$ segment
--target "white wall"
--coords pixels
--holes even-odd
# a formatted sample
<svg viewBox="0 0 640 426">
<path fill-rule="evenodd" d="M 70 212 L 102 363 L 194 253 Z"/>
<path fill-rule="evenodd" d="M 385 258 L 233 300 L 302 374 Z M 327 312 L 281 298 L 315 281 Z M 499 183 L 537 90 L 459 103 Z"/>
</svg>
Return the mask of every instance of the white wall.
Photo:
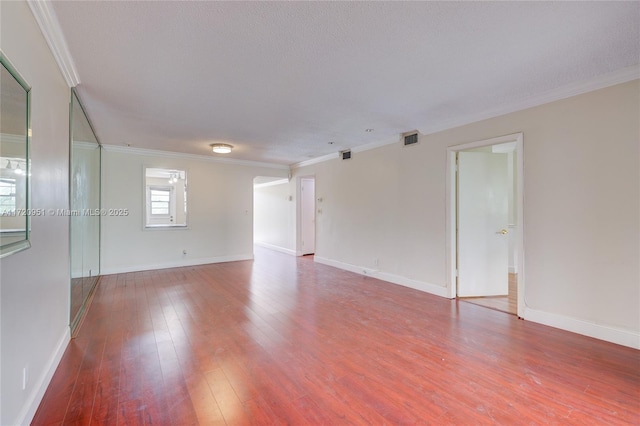
<svg viewBox="0 0 640 426">
<path fill-rule="evenodd" d="M 508 259 L 510 273 L 517 273 L 518 255 L 517 240 L 518 228 L 517 219 L 518 221 L 517 202 L 517 152 L 511 150 L 508 154 L 508 166 L 509 192 L 508 196 L 509 214 L 509 230 L 508 239 L 509 261 Z"/>
<path fill-rule="evenodd" d="M 46 215 L 32 218 L 31 248 L 0 260 L 0 313 L 1 371 L 0 424 L 7 425 L 29 423 L 69 338 L 69 217 Z M 0 47 L 26 80 L 32 87 L 32 133 L 31 156 L 32 162 L 31 207 L 37 209 L 68 209 L 69 104 L 70 92 L 26 3 L 1 1 L 0 6 Z M 28 367 L 29 380 L 26 389 L 22 389 L 23 368 Z"/>
<path fill-rule="evenodd" d="M 524 131 L 524 225 L 525 263 L 525 297 L 530 319 L 640 348 L 640 290 L 639 207 L 640 83 L 636 80 L 582 95 L 426 136 L 415 146 L 403 147 L 400 143 L 362 152 L 355 152 L 351 160 L 332 160 L 295 169 L 295 176 L 316 175 L 316 196 L 323 199 L 317 219 L 316 260 L 360 272 L 364 272 L 446 296 L 445 174 L 446 147 Z"/>
<path fill-rule="evenodd" d="M 125 217 L 102 217 L 102 228 L 101 273 L 104 274 L 253 258 L 253 180 L 255 176 L 266 176 L 287 177 L 289 170 L 285 167 L 276 168 L 223 163 L 193 156 L 167 155 L 150 151 L 118 149 L 106 145 L 103 152 L 102 205 L 104 209 L 129 209 L 130 215 Z M 187 199 L 188 209 L 187 228 L 144 229 L 143 206 L 145 201 L 143 176 L 145 167 L 153 167 L 186 170 L 188 185 Z"/>
<path fill-rule="evenodd" d="M 285 181 L 274 185 L 257 185 L 254 190 L 254 243 L 290 254 L 296 254 L 295 234 L 296 224 L 296 206 L 295 187 L 294 183 Z"/>
</svg>

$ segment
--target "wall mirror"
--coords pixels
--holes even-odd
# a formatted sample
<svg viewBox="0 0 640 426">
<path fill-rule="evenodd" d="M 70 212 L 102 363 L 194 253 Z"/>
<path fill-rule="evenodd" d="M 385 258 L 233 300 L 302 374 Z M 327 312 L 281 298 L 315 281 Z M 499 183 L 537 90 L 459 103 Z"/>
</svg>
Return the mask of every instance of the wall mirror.
<svg viewBox="0 0 640 426">
<path fill-rule="evenodd" d="M 157 168 L 145 168 L 145 192 L 146 196 L 145 211 L 145 227 L 150 228 L 187 227 L 187 175 L 186 170 Z"/>
<path fill-rule="evenodd" d="M 0 257 L 4 257 L 30 247 L 29 236 L 29 215 L 42 213 L 31 210 L 29 200 L 30 168 L 29 145 L 31 133 L 30 122 L 30 87 L 18 73 L 2 52 L 0 51 L 0 133 Z"/>
<path fill-rule="evenodd" d="M 97 215 L 84 213 L 90 211 L 99 211 L 101 206 L 101 147 L 75 90 L 73 88 L 71 96 L 70 127 L 70 210 L 78 213 L 70 215 L 70 249 L 71 291 L 70 321 L 71 327 L 74 331 L 87 305 L 87 301 L 91 293 L 97 284 L 100 273 L 100 233 L 101 217 Z"/>
</svg>

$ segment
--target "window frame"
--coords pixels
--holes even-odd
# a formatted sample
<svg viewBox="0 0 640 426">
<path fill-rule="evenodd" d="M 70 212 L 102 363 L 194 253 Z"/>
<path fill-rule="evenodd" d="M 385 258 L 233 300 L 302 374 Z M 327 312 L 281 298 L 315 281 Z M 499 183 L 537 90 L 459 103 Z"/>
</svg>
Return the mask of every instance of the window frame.
<svg viewBox="0 0 640 426">
<path fill-rule="evenodd" d="M 171 213 L 175 208 L 175 199 L 174 188 L 170 186 L 148 185 L 147 188 L 148 193 L 147 196 L 149 200 L 149 211 L 148 215 L 155 218 L 171 218 Z M 158 202 L 166 203 L 166 213 L 154 213 L 154 203 Z M 153 192 L 166 192 L 168 197 L 168 201 L 161 201 L 152 199 L 154 195 Z"/>
<path fill-rule="evenodd" d="M 142 224 L 143 230 L 159 230 L 182 229 L 189 229 L 188 222 L 188 206 L 187 187 L 188 171 L 185 167 L 172 168 L 164 166 L 147 165 L 143 165 L 142 170 L 143 190 L 142 205 L 143 209 L 142 220 Z M 151 190 L 169 190 L 169 214 L 152 214 Z M 160 183 L 156 182 L 148 183 L 149 178 L 153 179 L 155 177 L 146 177 L 150 168 L 157 173 L 165 172 L 180 174 L 180 181 L 184 182 L 184 189 L 181 189 L 181 185 L 177 182 L 173 184 L 169 183 Z M 180 209 L 185 209 L 178 215 Z M 184 191 L 181 196 L 178 192 Z M 179 224 L 178 219 L 182 219 Z"/>
<path fill-rule="evenodd" d="M 0 187 L 4 187 L 5 182 L 11 188 L 13 188 L 11 194 L 5 195 L 0 192 L 0 215 L 15 215 L 17 198 L 16 190 L 17 188 L 17 184 L 16 179 L 8 178 L 2 177 L 4 178 L 0 178 Z M 13 206 L 9 209 L 5 209 L 3 206 L 3 199 L 8 199 L 13 200 Z M 13 214 L 9 213 L 13 212 Z"/>
</svg>

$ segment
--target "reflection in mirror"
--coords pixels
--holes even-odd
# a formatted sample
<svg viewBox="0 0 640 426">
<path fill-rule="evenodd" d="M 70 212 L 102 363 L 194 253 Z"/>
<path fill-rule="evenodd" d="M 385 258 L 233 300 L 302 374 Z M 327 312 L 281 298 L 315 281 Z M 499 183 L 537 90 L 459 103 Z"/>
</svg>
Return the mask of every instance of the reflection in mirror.
<svg viewBox="0 0 640 426">
<path fill-rule="evenodd" d="M 168 169 L 158 168 L 145 168 L 145 186 L 146 200 L 145 207 L 145 226 L 149 228 L 176 227 L 186 227 L 187 223 L 187 178 L 185 170 Z"/>
<path fill-rule="evenodd" d="M 29 247 L 29 215 L 34 213 L 30 210 L 29 201 L 29 191 L 30 163 L 29 159 L 30 117 L 30 88 L 15 70 L 6 57 L 0 51 L 0 61 L 2 65 L 0 69 L 0 258 Z"/>
<path fill-rule="evenodd" d="M 71 280 L 71 297 L 70 322 L 73 330 L 80 320 L 89 296 L 97 283 L 100 270 L 100 215 L 95 213 L 100 211 L 100 146 L 74 89 L 72 95 L 70 134 L 71 132 L 70 169 L 70 245 Z"/>
</svg>

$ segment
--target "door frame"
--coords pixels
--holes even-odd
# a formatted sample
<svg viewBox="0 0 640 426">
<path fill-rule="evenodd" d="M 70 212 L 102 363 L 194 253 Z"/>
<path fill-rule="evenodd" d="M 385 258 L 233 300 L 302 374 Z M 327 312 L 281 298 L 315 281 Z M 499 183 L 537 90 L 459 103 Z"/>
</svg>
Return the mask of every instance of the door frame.
<svg viewBox="0 0 640 426">
<path fill-rule="evenodd" d="M 522 318 L 526 307 L 525 290 L 525 277 L 524 226 L 524 153 L 523 132 L 471 142 L 453 146 L 447 147 L 446 176 L 446 252 L 447 288 L 449 298 L 453 299 L 457 297 L 457 231 L 456 227 L 457 221 L 457 173 L 456 156 L 458 152 L 476 148 L 512 142 L 516 143 L 517 185 L 517 194 L 515 202 L 517 206 L 517 274 L 517 315 Z"/>
<path fill-rule="evenodd" d="M 302 211 L 303 207 L 302 192 L 302 180 L 314 180 L 314 208 L 313 212 L 314 220 L 314 253 L 317 246 L 317 226 L 316 219 L 317 221 L 315 204 L 316 192 L 316 179 L 315 175 L 306 175 L 297 177 L 296 194 L 297 201 L 296 218 L 296 256 L 304 256 L 302 244 L 302 233 L 303 229 L 302 220 Z"/>
</svg>

